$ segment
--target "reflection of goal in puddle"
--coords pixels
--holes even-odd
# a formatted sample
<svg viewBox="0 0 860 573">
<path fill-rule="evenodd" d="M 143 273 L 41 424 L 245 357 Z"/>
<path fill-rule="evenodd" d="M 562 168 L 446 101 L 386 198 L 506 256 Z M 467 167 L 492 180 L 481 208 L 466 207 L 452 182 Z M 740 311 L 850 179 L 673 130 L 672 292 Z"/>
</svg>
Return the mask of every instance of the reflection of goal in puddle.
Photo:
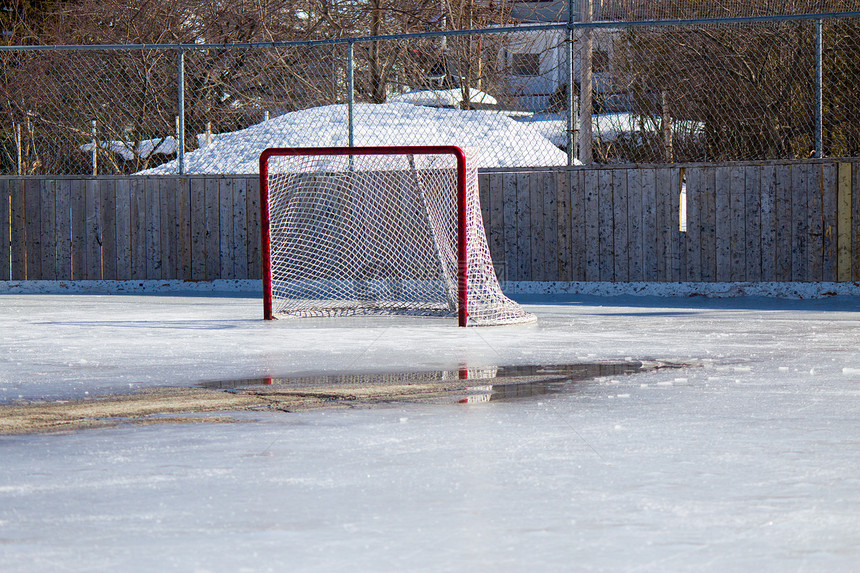
<svg viewBox="0 0 860 573">
<path fill-rule="evenodd" d="M 454 370 L 297 376 L 278 378 L 271 377 L 265 378 L 205 382 L 200 386 L 213 389 L 248 389 L 263 386 L 269 388 L 286 390 L 298 388 L 321 390 L 327 388 L 343 390 L 351 388 L 381 388 L 399 386 L 436 385 L 456 395 L 459 403 L 473 403 L 524 398 L 564 391 L 570 384 L 611 376 L 620 376 L 654 370 L 679 365 L 650 361 L 627 360 L 556 365 L 532 365 L 468 368 L 464 367 Z"/>
</svg>

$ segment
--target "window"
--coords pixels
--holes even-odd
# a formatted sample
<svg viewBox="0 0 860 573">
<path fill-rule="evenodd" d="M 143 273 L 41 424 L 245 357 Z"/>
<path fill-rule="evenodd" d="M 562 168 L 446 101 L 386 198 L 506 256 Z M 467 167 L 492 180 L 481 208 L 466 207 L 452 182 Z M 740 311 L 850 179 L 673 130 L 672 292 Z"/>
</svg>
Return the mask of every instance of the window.
<svg viewBox="0 0 860 573">
<path fill-rule="evenodd" d="M 606 50 L 594 49 L 592 55 L 592 68 L 594 73 L 605 73 L 610 71 L 610 61 L 609 54 Z"/>
<path fill-rule="evenodd" d="M 521 76 L 540 76 L 540 54 L 536 53 L 513 53 L 511 61 L 511 74 Z"/>
</svg>

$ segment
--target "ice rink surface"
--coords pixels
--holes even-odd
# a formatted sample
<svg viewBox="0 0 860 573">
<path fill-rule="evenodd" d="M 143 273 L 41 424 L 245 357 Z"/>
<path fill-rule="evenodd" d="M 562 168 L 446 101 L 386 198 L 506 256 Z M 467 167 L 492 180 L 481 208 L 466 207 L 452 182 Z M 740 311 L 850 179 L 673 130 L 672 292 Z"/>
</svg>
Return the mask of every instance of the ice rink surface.
<svg viewBox="0 0 860 573">
<path fill-rule="evenodd" d="M 563 392 L 472 404 L 388 404 L 377 408 L 286 413 L 238 413 L 241 422 L 131 426 L 47 435 L 0 436 L 0 570 L 6 572 L 69 571 L 858 571 L 860 547 L 860 302 L 855 296 L 806 301 L 759 298 L 517 297 L 540 319 L 536 325 L 458 330 L 451 321 L 413 319 L 285 320 L 264 324 L 257 297 L 93 295 L 1 295 L 0 300 L 0 403 L 78 398 L 158 386 L 298 374 L 385 372 L 632 360 L 662 360 L 684 367 L 571 383 Z"/>
</svg>

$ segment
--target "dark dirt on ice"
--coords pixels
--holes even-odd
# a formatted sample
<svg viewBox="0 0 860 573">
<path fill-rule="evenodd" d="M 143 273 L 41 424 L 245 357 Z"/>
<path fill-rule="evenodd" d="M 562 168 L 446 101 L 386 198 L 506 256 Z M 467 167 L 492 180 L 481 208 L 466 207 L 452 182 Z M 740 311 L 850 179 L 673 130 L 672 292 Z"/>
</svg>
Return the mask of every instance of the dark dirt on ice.
<svg viewBox="0 0 860 573">
<path fill-rule="evenodd" d="M 544 366 L 512 366 L 439 371 L 329 375 L 204 382 L 197 387 L 159 387 L 128 394 L 117 394 L 81 399 L 49 401 L 33 401 L 0 405 L 0 435 L 63 432 L 130 424 L 142 425 L 166 423 L 228 423 L 238 421 L 231 413 L 254 411 L 297 412 L 318 409 L 370 407 L 393 403 L 471 403 L 518 399 L 569 391 L 578 383 L 601 378 L 683 366 L 654 361 L 623 361 Z"/>
</svg>

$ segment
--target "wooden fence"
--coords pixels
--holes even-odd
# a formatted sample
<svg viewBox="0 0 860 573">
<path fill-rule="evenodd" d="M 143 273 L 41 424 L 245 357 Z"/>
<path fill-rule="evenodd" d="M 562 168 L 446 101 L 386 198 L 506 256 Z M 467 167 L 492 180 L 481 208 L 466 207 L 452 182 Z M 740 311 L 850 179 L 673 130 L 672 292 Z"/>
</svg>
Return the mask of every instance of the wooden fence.
<svg viewBox="0 0 860 573">
<path fill-rule="evenodd" d="M 516 171 L 489 170 L 479 175 L 483 216 L 493 258 L 503 281 L 694 281 L 860 281 L 860 160 L 643 167 L 525 169 Z M 259 188 L 256 176 L 165 176 L 161 177 L 41 178 L 0 178 L 0 280 L 195 280 L 260 278 L 261 272 L 259 237 Z"/>
<path fill-rule="evenodd" d="M 772 281 L 860 281 L 860 161 L 819 161 L 801 162 L 625 168 L 582 168 L 483 173 L 481 177 L 482 205 L 494 262 L 503 266 L 502 277 L 513 281 L 653 281 L 657 282 Z"/>
<path fill-rule="evenodd" d="M 100 178 L 59 178 L 55 179 L 13 178 L 0 179 L 0 211 L 7 205 L 7 213 L 0 212 L 0 236 L 11 236 L 9 253 L 0 257 L 0 279 L 85 280 L 156 280 L 177 279 L 203 281 L 225 278 L 259 278 L 261 274 L 259 207 L 259 186 L 256 177 L 104 177 Z"/>
</svg>

